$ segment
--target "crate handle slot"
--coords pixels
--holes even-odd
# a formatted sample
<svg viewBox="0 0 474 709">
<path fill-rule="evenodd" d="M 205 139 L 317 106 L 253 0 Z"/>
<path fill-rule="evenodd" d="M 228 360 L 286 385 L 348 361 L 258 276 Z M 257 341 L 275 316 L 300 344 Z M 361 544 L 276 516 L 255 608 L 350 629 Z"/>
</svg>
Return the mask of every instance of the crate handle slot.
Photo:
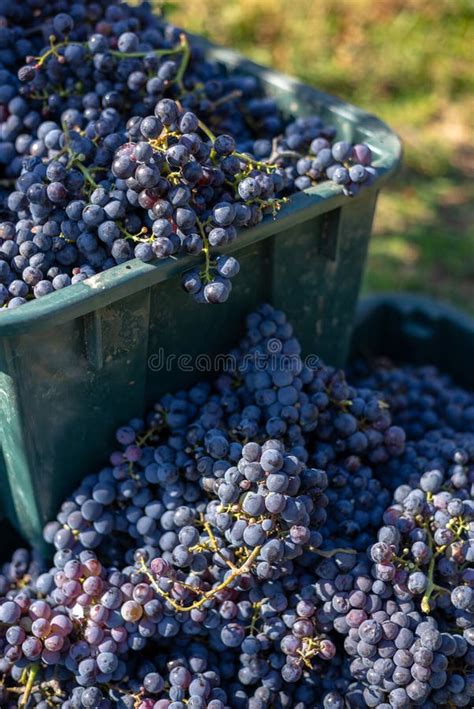
<svg viewBox="0 0 474 709">
<path fill-rule="evenodd" d="M 84 318 L 84 337 L 86 356 L 88 361 L 93 369 L 100 370 L 104 367 L 103 328 L 101 309 L 86 315 Z"/>
<path fill-rule="evenodd" d="M 340 229 L 340 224 L 341 208 L 337 208 L 321 215 L 321 224 L 318 249 L 321 255 L 332 261 L 336 260 Z"/>
</svg>

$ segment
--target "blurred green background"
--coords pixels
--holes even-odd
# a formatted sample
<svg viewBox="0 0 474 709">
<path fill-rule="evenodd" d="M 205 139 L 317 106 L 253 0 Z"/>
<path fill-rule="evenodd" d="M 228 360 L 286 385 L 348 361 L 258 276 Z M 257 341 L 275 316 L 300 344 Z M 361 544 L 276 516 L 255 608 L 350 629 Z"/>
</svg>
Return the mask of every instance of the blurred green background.
<svg viewBox="0 0 474 709">
<path fill-rule="evenodd" d="M 402 138 L 405 152 L 403 169 L 380 198 L 364 286 L 366 291 L 403 290 L 422 292 L 445 299 L 474 313 L 474 247 L 473 204 L 474 148 L 472 137 L 474 110 L 474 3 L 469 0 L 293 0 L 184 0 L 164 5 L 168 18 L 190 31 L 206 35 L 215 42 L 236 48 L 256 61 L 297 76 L 306 82 L 358 105 L 382 117 Z"/>
</svg>

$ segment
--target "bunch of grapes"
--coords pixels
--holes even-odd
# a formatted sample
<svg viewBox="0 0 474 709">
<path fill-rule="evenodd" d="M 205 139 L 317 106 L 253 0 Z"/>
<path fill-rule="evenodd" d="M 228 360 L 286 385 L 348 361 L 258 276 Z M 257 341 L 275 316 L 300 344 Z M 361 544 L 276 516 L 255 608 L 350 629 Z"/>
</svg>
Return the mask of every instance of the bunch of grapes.
<svg viewBox="0 0 474 709">
<path fill-rule="evenodd" d="M 421 609 L 427 613 L 433 613 L 439 620 L 441 627 L 457 627 L 469 636 L 473 636 L 474 605 L 472 564 L 474 560 L 474 547 L 472 537 L 474 526 L 474 506 L 472 498 L 472 488 L 474 481 L 474 468 L 467 452 L 459 448 L 455 455 L 456 462 L 448 475 L 436 468 L 425 471 L 416 486 L 402 485 L 394 491 L 394 502 L 384 513 L 384 525 L 379 532 L 379 541 L 371 547 L 370 554 L 376 565 L 376 577 L 385 581 L 395 578 L 407 593 L 420 600 Z"/>
<path fill-rule="evenodd" d="M 145 2 L 136 8 L 123 4 L 78 2 L 68 9 L 59 1 L 22 13 L 9 1 L 4 3 L 0 58 L 0 70 L 3 81 L 0 96 L 0 165 L 4 178 L 12 183 L 4 201 L 5 220 L 0 223 L 0 307 L 15 308 L 137 257 L 146 262 L 185 255 L 199 260 L 196 269 L 183 262 L 183 288 L 201 303 L 222 303 L 230 296 L 231 280 L 240 271 L 237 259 L 222 252 L 238 236 L 239 230 L 258 224 L 268 212 L 274 216 L 294 191 L 331 179 L 350 195 L 376 178 L 368 146 L 334 142 L 335 130 L 316 117 L 285 121 L 273 99 L 264 96 L 255 77 L 227 70 L 191 43 L 184 32 L 153 15 Z"/>
<path fill-rule="evenodd" d="M 358 362 L 352 367 L 351 376 L 357 386 L 383 392 L 384 397 L 388 404 L 394 421 L 404 429 L 409 439 L 414 440 L 424 439 L 429 431 L 444 431 L 447 437 L 452 437 L 452 432 L 468 432 L 474 430 L 474 397 L 472 393 L 457 387 L 449 376 L 441 373 L 434 366 L 407 366 L 399 368 L 382 359 L 376 363 L 376 367 L 370 370 L 365 362 Z"/>
<path fill-rule="evenodd" d="M 373 539 L 382 522 L 384 512 L 390 501 L 390 494 L 388 490 L 380 481 L 369 466 L 361 463 L 360 459 L 353 455 L 337 464 L 329 463 L 326 470 L 328 479 L 328 488 L 325 493 L 328 499 L 326 520 L 320 531 L 323 538 L 334 548 L 349 547 L 358 551 L 365 551 Z"/>
<path fill-rule="evenodd" d="M 59 663 L 62 652 L 69 647 L 69 637 L 72 631 L 73 625 L 69 616 L 58 608 L 46 601 L 32 599 L 27 592 L 19 592 L 11 598 L 3 598 L 0 605 L 0 622 L 2 626 L 2 663 L 4 667 L 14 666 L 19 669 L 35 662 L 40 661 L 46 665 L 54 665 Z"/>
<path fill-rule="evenodd" d="M 0 574 L 0 696 L 3 706 L 121 709 L 271 709 L 346 709 L 352 707 L 471 706 L 474 693 L 472 538 L 473 433 L 463 432 L 461 421 L 468 421 L 468 395 L 434 383 L 433 410 L 442 411 L 441 401 L 456 399 L 463 407 L 456 434 L 446 425 L 406 441 L 403 429 L 393 423 L 384 393 L 349 384 L 343 373 L 318 362 L 312 367 L 302 361 L 300 347 L 284 314 L 266 305 L 248 317 L 246 335 L 232 353 L 233 368 L 215 379 L 161 398 L 144 419 L 134 418 L 116 432 L 116 447 L 102 471 L 87 476 L 44 530 L 45 540 L 56 549 L 51 563 L 20 548 Z M 409 397 L 394 407 L 396 416 L 409 416 Z"/>
<path fill-rule="evenodd" d="M 317 597 L 325 602 L 318 618 L 328 629 L 332 627 L 344 636 L 344 652 L 351 658 L 350 671 L 353 678 L 359 682 L 363 692 L 363 706 L 374 707 L 437 706 L 450 701 L 457 706 L 470 706 L 474 688 L 471 681 L 474 658 L 472 646 L 459 632 L 442 629 L 433 615 L 425 613 L 404 585 L 404 578 L 397 576 L 382 581 L 378 568 L 372 567 L 365 553 L 355 557 L 342 554 L 322 562 L 315 571 L 319 578 L 316 584 Z M 380 538 L 386 538 L 386 528 L 382 528 Z"/>
<path fill-rule="evenodd" d="M 46 568 L 45 560 L 39 553 L 30 551 L 24 548 L 18 548 L 13 554 L 10 560 L 0 567 L 0 595 L 5 596 L 8 592 L 20 589 L 35 581 Z"/>
</svg>

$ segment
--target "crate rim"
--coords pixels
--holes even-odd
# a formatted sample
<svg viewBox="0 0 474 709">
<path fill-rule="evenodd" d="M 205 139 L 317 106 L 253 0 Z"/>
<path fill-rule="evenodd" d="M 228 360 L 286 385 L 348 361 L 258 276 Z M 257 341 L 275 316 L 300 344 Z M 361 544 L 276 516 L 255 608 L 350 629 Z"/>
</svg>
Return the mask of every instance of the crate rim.
<svg viewBox="0 0 474 709">
<path fill-rule="evenodd" d="M 166 280 L 196 265 L 195 256 L 180 256 L 145 263 L 134 259 L 41 298 L 33 300 L 13 310 L 0 309 L 0 338 L 36 333 L 85 315 L 108 305 L 122 298 Z M 397 134 L 385 123 L 374 115 L 336 97 L 309 86 L 294 78 L 257 64 L 235 51 L 215 45 L 202 38 L 190 35 L 193 43 L 201 47 L 214 58 L 233 68 L 240 68 L 280 91 L 295 95 L 293 113 L 297 112 L 300 103 L 312 108 L 323 105 L 331 112 L 342 117 L 364 133 L 364 139 L 380 158 L 373 161 L 379 173 L 374 183 L 362 192 L 377 191 L 384 184 L 400 163 L 402 152 L 401 142 Z M 237 239 L 229 246 L 215 249 L 216 253 L 232 253 L 308 219 L 338 208 L 350 199 L 359 200 L 361 196 L 345 197 L 342 187 L 327 181 L 291 196 L 289 202 L 274 219 L 270 214 L 257 226 L 239 231 Z"/>
<path fill-rule="evenodd" d="M 365 322 L 371 312 L 383 309 L 387 311 L 394 310 L 403 312 L 404 316 L 428 316 L 436 320 L 448 320 L 474 333 L 474 316 L 463 310 L 459 307 L 444 300 L 428 295 L 423 295 L 418 292 L 406 291 L 400 292 L 386 291 L 377 293 L 370 293 L 361 295 L 357 305 L 353 329 L 354 333 L 359 325 Z"/>
</svg>

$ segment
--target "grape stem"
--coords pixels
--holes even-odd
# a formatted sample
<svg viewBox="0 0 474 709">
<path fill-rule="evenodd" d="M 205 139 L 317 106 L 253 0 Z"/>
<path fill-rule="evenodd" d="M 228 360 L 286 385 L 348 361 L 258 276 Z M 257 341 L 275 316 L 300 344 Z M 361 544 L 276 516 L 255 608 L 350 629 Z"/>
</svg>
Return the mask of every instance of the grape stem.
<svg viewBox="0 0 474 709">
<path fill-rule="evenodd" d="M 209 139 L 212 143 L 214 143 L 216 139 L 216 137 L 214 133 L 209 129 L 203 121 L 199 120 L 198 119 L 198 123 L 199 127 L 202 131 Z"/>
<path fill-rule="evenodd" d="M 155 427 L 151 427 L 148 431 L 141 436 L 137 438 L 137 445 L 140 447 L 144 446 L 145 444 L 149 439 L 149 438 L 155 434 L 158 434 L 161 430 L 161 428 Z"/>
<path fill-rule="evenodd" d="M 209 110 L 214 110 L 223 104 L 238 98 L 242 98 L 242 91 L 236 89 L 214 101 L 211 106 Z"/>
<path fill-rule="evenodd" d="M 271 154 L 268 158 L 268 162 L 271 163 L 277 160 L 282 158 L 286 158 L 299 159 L 304 157 L 302 154 L 295 151 L 288 150 L 284 150 L 279 152 L 273 150 Z"/>
<path fill-rule="evenodd" d="M 175 81 L 179 88 L 182 93 L 184 92 L 184 87 L 183 80 L 189 61 L 191 54 L 191 49 L 186 35 L 183 32 L 180 36 L 180 43 L 179 48 L 183 53 L 179 69 L 176 76 Z"/>
<path fill-rule="evenodd" d="M 70 167 L 75 167 L 81 172 L 85 179 L 88 183 L 93 189 L 97 189 L 98 185 L 93 178 L 89 171 L 76 156 L 72 156 L 70 163 Z"/>
<path fill-rule="evenodd" d="M 265 200 L 263 199 L 256 199 L 255 202 L 263 209 L 271 208 L 272 212 L 272 216 L 275 218 L 277 213 L 281 208 L 282 205 L 289 202 L 289 198 L 285 197 L 280 198 L 270 198 Z"/>
<path fill-rule="evenodd" d="M 233 572 L 238 568 L 231 561 L 224 556 L 219 548 L 217 541 L 209 523 L 210 522 L 205 521 L 203 525 L 205 530 L 209 537 L 212 551 L 218 555 L 226 564 Z"/>
<path fill-rule="evenodd" d="M 226 579 L 211 590 L 206 592 L 192 604 L 187 606 L 180 605 L 166 592 L 161 589 L 156 582 L 154 577 L 147 567 L 143 557 L 141 559 L 140 569 L 148 578 L 152 587 L 157 594 L 166 600 L 173 609 L 179 612 L 185 612 L 197 609 L 213 598 L 224 589 L 230 585 L 236 578 L 247 573 L 251 570 L 253 563 L 260 552 L 261 546 L 256 546 L 245 562 L 239 567 L 235 567 L 235 570 L 230 572 Z M 180 581 L 177 581 L 178 586 Z"/>
<path fill-rule="evenodd" d="M 421 603 L 421 608 L 423 612 L 428 614 L 431 612 L 430 601 L 431 596 L 434 592 L 441 593 L 450 593 L 448 589 L 440 586 L 433 582 L 434 565 L 435 561 L 435 557 L 433 556 L 430 562 L 428 573 L 428 584 L 425 593 L 422 598 Z"/>
<path fill-rule="evenodd" d="M 125 229 L 119 222 L 115 222 L 122 233 L 124 235 L 125 239 L 140 243 L 152 243 L 154 240 L 153 236 L 149 237 L 143 237 L 141 236 L 148 233 L 148 229 L 145 225 L 141 229 L 137 234 L 132 234 Z"/>
<path fill-rule="evenodd" d="M 314 656 L 317 655 L 320 649 L 319 641 L 310 637 L 306 637 L 302 639 L 302 649 L 297 651 L 297 653 L 300 657 L 305 665 L 311 671 L 313 668 L 311 661 Z"/>
<path fill-rule="evenodd" d="M 246 153 L 242 153 L 237 151 L 233 151 L 232 155 L 236 157 L 243 162 L 245 162 L 259 169 L 276 169 L 278 165 L 273 165 L 269 163 L 256 160 Z M 199 120 L 198 123 L 199 127 L 206 136 L 208 137 L 212 144 L 214 144 L 217 138 L 217 137 L 211 130 L 203 121 Z"/>
<path fill-rule="evenodd" d="M 325 558 L 331 558 L 337 554 L 340 553 L 353 554 L 357 554 L 357 550 L 353 549 L 345 548 L 337 548 L 327 551 L 321 550 L 313 546 L 308 546 L 308 550 L 316 554 Z"/>
<path fill-rule="evenodd" d="M 232 154 L 240 160 L 249 164 L 258 169 L 262 169 L 271 170 L 276 169 L 278 166 L 269 162 L 263 161 L 258 161 L 253 158 L 249 155 L 245 153 L 241 153 L 235 150 Z"/>
<path fill-rule="evenodd" d="M 211 266 L 211 258 L 209 241 L 203 224 L 201 220 L 197 218 L 197 223 L 199 230 L 201 236 L 203 240 L 203 248 L 202 250 L 205 256 L 205 264 L 204 277 L 207 283 L 212 282 L 212 277 L 210 272 Z"/>
<path fill-rule="evenodd" d="M 34 682 L 38 673 L 39 668 L 38 665 L 32 665 L 28 670 L 28 678 L 27 680 L 24 694 L 19 703 L 19 707 L 26 707 L 28 703 L 31 692 L 33 688 Z"/>
<path fill-rule="evenodd" d="M 98 189 L 98 185 L 93 178 L 89 169 L 85 167 L 82 161 L 83 156 L 74 152 L 71 145 L 70 131 L 65 123 L 62 123 L 62 128 L 65 138 L 65 144 L 63 148 L 64 154 L 69 155 L 69 160 L 67 166 L 67 170 L 74 167 L 78 169 L 84 177 L 86 182 L 94 189 Z M 91 170 L 97 170 L 102 168 L 96 167 L 92 167 Z"/>
<path fill-rule="evenodd" d="M 272 148 L 270 156 L 267 159 L 270 164 L 280 158 L 284 158 L 287 157 L 297 159 L 304 157 L 302 154 L 292 150 L 278 151 L 278 140 L 275 136 L 272 141 Z"/>
<path fill-rule="evenodd" d="M 429 614 L 431 610 L 430 603 L 430 598 L 434 592 L 443 593 L 449 593 L 448 590 L 438 585 L 433 581 L 435 566 L 436 555 L 433 551 L 433 543 L 431 535 L 428 529 L 428 540 L 430 549 L 432 553 L 427 574 L 428 582 L 427 587 L 421 601 L 421 608 L 423 612 Z"/>
<path fill-rule="evenodd" d="M 67 41 L 61 42 L 58 44 L 56 44 L 56 38 L 52 34 L 49 39 L 50 41 L 50 46 L 42 56 L 34 57 L 34 60 L 36 60 L 35 69 L 41 68 L 44 63 L 50 56 L 54 56 L 57 58 L 59 58 L 58 50 L 63 48 L 71 44 Z"/>
<path fill-rule="evenodd" d="M 128 468 L 128 473 L 130 477 L 131 478 L 135 480 L 139 480 L 139 476 L 136 472 L 135 474 L 134 465 L 135 464 L 131 461 L 129 461 Z"/>
<path fill-rule="evenodd" d="M 250 625 L 246 628 L 249 630 L 249 634 L 252 636 L 254 635 L 257 629 L 256 627 L 257 623 L 260 618 L 261 608 L 263 601 L 257 601 L 253 603 L 253 612 Z"/>
<path fill-rule="evenodd" d="M 178 74 L 182 73 L 181 78 L 185 71 L 188 63 L 191 52 L 189 44 L 186 36 L 183 32 L 180 36 L 180 42 L 178 46 L 171 49 L 159 49 L 146 51 L 128 52 L 122 52 L 118 50 L 108 50 L 109 54 L 115 57 L 122 58 L 142 58 L 150 54 L 158 57 L 163 56 L 167 56 L 184 52 L 186 59 L 184 62 L 184 67 L 180 67 Z M 52 34 L 49 39 L 50 41 L 50 47 L 42 55 L 34 57 L 36 63 L 35 68 L 39 69 L 50 56 L 60 57 L 59 50 L 71 45 L 76 45 L 88 49 L 88 42 L 74 42 L 64 41 L 56 44 L 56 38 Z"/>
</svg>

